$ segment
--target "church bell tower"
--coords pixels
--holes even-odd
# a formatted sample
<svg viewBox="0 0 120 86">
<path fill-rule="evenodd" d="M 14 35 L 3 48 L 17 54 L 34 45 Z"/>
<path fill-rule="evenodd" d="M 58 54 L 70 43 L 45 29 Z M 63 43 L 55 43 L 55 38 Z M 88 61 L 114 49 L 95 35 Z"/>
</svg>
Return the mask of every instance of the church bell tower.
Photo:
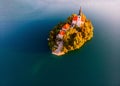
<svg viewBox="0 0 120 86">
<path fill-rule="evenodd" d="M 82 8 L 80 6 L 79 14 L 77 14 L 81 16 L 82 14 Z"/>
</svg>

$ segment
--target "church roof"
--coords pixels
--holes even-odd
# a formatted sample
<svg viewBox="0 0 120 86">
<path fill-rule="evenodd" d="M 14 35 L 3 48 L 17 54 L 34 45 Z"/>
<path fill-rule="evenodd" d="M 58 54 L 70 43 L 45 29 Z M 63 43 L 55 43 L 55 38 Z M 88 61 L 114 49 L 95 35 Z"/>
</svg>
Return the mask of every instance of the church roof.
<svg viewBox="0 0 120 86">
<path fill-rule="evenodd" d="M 82 8 L 80 6 L 79 14 L 77 15 L 81 15 L 82 13 Z"/>
<path fill-rule="evenodd" d="M 73 19 L 73 21 L 77 21 L 78 17 L 79 16 L 74 16 Z"/>
</svg>

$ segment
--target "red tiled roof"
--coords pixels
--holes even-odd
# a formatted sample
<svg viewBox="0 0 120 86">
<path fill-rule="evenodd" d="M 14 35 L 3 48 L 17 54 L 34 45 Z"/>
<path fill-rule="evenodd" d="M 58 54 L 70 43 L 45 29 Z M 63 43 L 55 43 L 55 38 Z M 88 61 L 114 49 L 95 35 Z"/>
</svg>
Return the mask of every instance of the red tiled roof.
<svg viewBox="0 0 120 86">
<path fill-rule="evenodd" d="M 60 30 L 59 34 L 62 35 L 64 35 L 66 33 L 62 30 Z"/>
<path fill-rule="evenodd" d="M 71 26 L 67 23 L 68 24 L 66 24 L 61 28 L 67 29 Z"/>
<path fill-rule="evenodd" d="M 73 19 L 73 21 L 77 21 L 78 17 L 79 16 L 74 16 Z"/>
</svg>

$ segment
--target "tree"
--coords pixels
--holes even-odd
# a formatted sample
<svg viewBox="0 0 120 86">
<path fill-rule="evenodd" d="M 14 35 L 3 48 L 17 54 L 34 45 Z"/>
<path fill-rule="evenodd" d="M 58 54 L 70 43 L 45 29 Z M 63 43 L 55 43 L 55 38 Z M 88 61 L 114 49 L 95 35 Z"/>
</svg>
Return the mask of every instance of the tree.
<svg viewBox="0 0 120 86">
<path fill-rule="evenodd" d="M 90 40 L 93 36 L 93 28 L 92 24 L 90 20 L 86 19 L 86 17 L 83 13 L 82 16 L 84 16 L 85 22 L 82 26 L 81 24 L 81 27 L 79 27 L 75 25 L 75 26 L 74 28 L 70 28 L 63 37 L 63 39 L 62 39 L 64 44 L 63 45 L 62 51 L 66 53 L 67 52 L 72 50 L 79 49 L 86 41 Z M 56 39 L 56 36 L 59 32 L 64 24 L 67 23 L 71 24 L 72 22 L 73 15 L 74 17 L 76 14 L 72 14 L 71 16 L 69 16 L 65 22 L 62 22 L 58 24 L 50 31 L 49 36 L 49 45 L 51 50 L 55 50 L 56 48 L 53 46 L 57 45 L 56 42 L 56 41 L 60 39 Z"/>
</svg>

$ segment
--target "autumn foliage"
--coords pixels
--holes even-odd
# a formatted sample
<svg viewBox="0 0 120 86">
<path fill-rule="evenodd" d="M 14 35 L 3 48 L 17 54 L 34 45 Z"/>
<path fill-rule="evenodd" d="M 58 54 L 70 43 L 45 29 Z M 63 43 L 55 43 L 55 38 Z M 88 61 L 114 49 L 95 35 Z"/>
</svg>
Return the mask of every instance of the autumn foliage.
<svg viewBox="0 0 120 86">
<path fill-rule="evenodd" d="M 62 52 L 68 53 L 66 52 L 78 49 L 84 45 L 84 43 L 85 43 L 93 37 L 93 26 L 90 20 L 89 21 L 83 13 L 82 15 L 82 21 L 84 21 L 84 25 L 83 23 L 80 27 L 74 26 L 76 27 L 71 28 L 68 30 L 67 31 L 64 35 L 63 38 L 63 43 L 64 43 L 63 45 Z M 50 48 L 52 51 L 56 49 L 55 45 L 56 46 L 57 46 L 56 41 L 56 40 L 60 40 L 61 39 L 57 39 L 56 36 L 59 32 L 63 25 L 66 24 L 66 23 L 71 24 L 72 20 L 73 17 L 77 15 L 76 14 L 72 14 L 72 15 L 68 17 L 66 21 L 62 23 L 60 23 L 57 25 L 50 31 L 49 36 L 49 40 L 48 45 L 49 43 Z"/>
</svg>

